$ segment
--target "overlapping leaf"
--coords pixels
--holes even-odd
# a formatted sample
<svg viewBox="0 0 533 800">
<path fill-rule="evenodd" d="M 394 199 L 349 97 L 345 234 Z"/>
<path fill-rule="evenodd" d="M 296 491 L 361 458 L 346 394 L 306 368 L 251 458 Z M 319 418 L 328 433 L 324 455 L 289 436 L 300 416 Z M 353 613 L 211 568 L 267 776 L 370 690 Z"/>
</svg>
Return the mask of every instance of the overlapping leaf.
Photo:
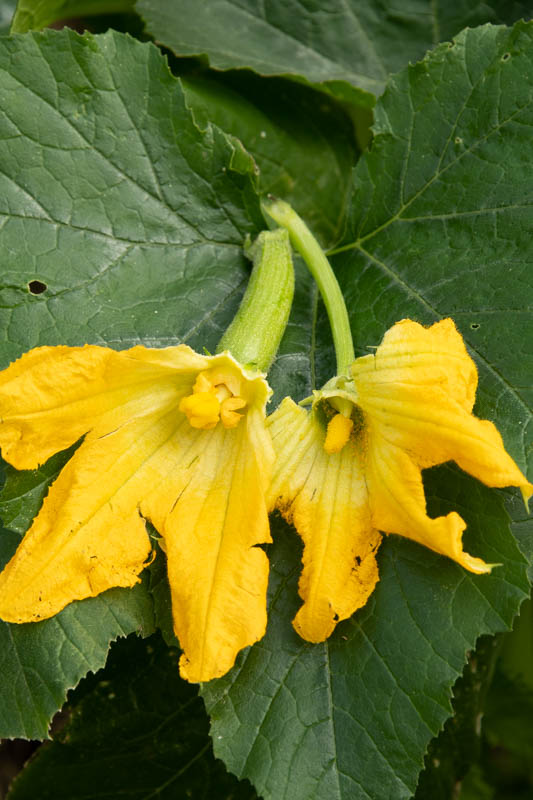
<svg viewBox="0 0 533 800">
<path fill-rule="evenodd" d="M 0 129 L 3 290 L 0 321 L 4 363 L 34 344 L 101 342 L 120 347 L 139 342 L 159 346 L 182 340 L 211 349 L 235 309 L 247 274 L 240 248 L 243 236 L 261 225 L 249 177 L 250 162 L 240 148 L 215 131 L 200 135 L 157 51 L 115 35 L 83 39 L 64 32 L 1 42 Z M 350 234 L 335 261 L 349 304 L 358 348 L 378 344 L 386 328 L 403 315 L 428 322 L 452 314 L 468 339 L 481 370 L 479 413 L 501 426 L 510 452 L 523 466 L 527 453 L 528 397 L 523 369 L 530 338 L 523 332 L 532 284 L 527 270 L 531 244 L 531 167 L 525 146 L 531 132 L 531 30 L 519 25 L 512 34 L 492 27 L 469 33 L 394 80 L 379 109 L 374 149 L 357 168 Z M 525 570 L 497 494 L 445 467 L 427 476 L 431 514 L 457 509 L 469 523 L 468 551 L 505 565 L 492 576 L 477 578 L 409 542 L 388 539 L 380 557 L 381 581 L 370 603 L 322 646 L 299 641 L 289 624 L 297 606 L 296 580 L 300 567 L 295 535 L 282 528 L 270 553 L 273 573 L 268 637 L 242 656 L 233 674 L 206 687 L 217 752 L 233 770 L 250 778 L 266 798 L 316 800 L 382 796 L 383 785 L 395 799 L 411 795 L 427 744 L 449 713 L 450 688 L 478 634 L 507 626 L 527 589 Z M 331 375 L 333 361 L 315 319 L 316 292 L 305 283 L 271 378 L 276 390 L 300 398 Z M 49 706 L 61 701 L 62 688 L 33 724 L 43 727 Z M 36 498 L 39 491 L 25 481 L 19 493 Z M 83 620 L 84 630 L 101 623 L 98 613 Z M 34 639 L 25 643 L 25 653 L 36 652 Z M 18 490 L 9 482 L 12 510 Z M 73 615 L 90 606 L 71 606 Z M 12 712 L 5 723 L 19 724 Z"/>
<path fill-rule="evenodd" d="M 2 286 L 0 322 L 3 365 L 33 345 L 94 342 L 123 347 L 140 342 L 161 346 L 183 341 L 212 350 L 237 305 L 248 271 L 242 251 L 242 239 L 262 224 L 249 174 L 254 165 L 238 143 L 231 144 L 224 135 L 212 128 L 202 135 L 185 107 L 180 89 L 157 50 L 112 33 L 93 38 L 64 31 L 3 40 L 0 55 L 1 158 L 0 195 Z"/>
<path fill-rule="evenodd" d="M 248 68 L 264 75 L 285 75 L 312 83 L 342 99 L 371 106 L 375 95 L 381 94 L 390 73 L 422 57 L 427 49 L 457 34 L 462 28 L 490 22 L 512 22 L 532 12 L 527 3 L 507 3 L 501 0 L 473 5 L 467 0 L 452 4 L 430 0 L 413 0 L 400 4 L 391 0 L 377 3 L 373 0 L 331 0 L 326 4 L 276 0 L 267 4 L 252 0 L 218 0 L 203 4 L 193 0 L 137 0 L 136 8 L 146 21 L 148 32 L 179 56 L 207 54 L 210 65 L 217 69 Z"/>
<path fill-rule="evenodd" d="M 153 604 L 145 583 L 130 590 L 114 589 L 98 597 L 71 605 L 54 617 L 38 624 L 10 625 L 0 621 L 0 730 L 2 738 L 22 737 L 29 739 L 47 738 L 49 725 L 53 715 L 65 702 L 68 690 L 74 687 L 88 671 L 96 671 L 105 665 L 111 640 L 134 632 L 146 636 L 154 631 Z M 2 567 L 13 553 L 20 537 L 7 530 L 0 530 L 0 563 Z"/>
<path fill-rule="evenodd" d="M 141 342 L 159 347 L 185 339 L 213 350 L 227 319 L 232 318 L 249 269 L 242 254 L 242 240 L 261 223 L 251 173 L 255 167 L 240 146 L 216 130 L 199 131 L 185 106 L 180 89 L 157 50 L 114 33 L 95 38 L 64 31 L 5 39 L 0 42 L 0 261 L 2 265 L 0 315 L 1 367 L 30 347 L 41 344 L 105 343 L 118 348 Z M 142 585 L 135 592 L 115 591 L 70 607 L 53 619 L 33 626 L 3 626 L 0 736 L 46 737 L 48 721 L 83 674 L 104 664 L 110 640 L 135 630 L 149 633 L 153 624 L 151 600 Z M 59 465 L 52 463 L 31 474 L 9 470 L 0 512 L 13 531 L 25 531 Z M 5 532 L 0 541 L 9 554 L 19 537 Z"/>
<path fill-rule="evenodd" d="M 133 10 L 134 0 L 18 0 L 16 12 L 13 18 L 11 30 L 12 33 L 20 33 L 32 30 L 39 30 L 57 21 L 106 13 L 121 12 Z"/>
<path fill-rule="evenodd" d="M 268 630 L 265 638 L 238 660 L 238 666 L 225 678 L 205 685 L 202 691 L 211 720 L 215 752 L 239 777 L 248 777 L 266 800 L 286 798 L 297 800 L 342 800 L 381 797 L 384 786 L 391 798 L 409 798 L 413 794 L 428 743 L 451 712 L 450 689 L 463 668 L 466 651 L 474 646 L 478 634 L 508 627 L 527 590 L 525 564 L 507 527 L 507 519 L 496 494 L 448 468 L 431 471 L 425 482 L 431 516 L 457 508 L 469 524 L 467 544 L 470 551 L 504 563 L 498 574 L 481 579 L 471 576 L 456 565 L 406 541 L 391 536 L 379 554 L 380 581 L 367 606 L 348 621 L 323 645 L 311 645 L 298 638 L 289 624 L 298 606 L 296 590 L 300 553 L 295 534 L 280 524 L 275 529 L 276 544 L 270 553 L 272 569 Z"/>
<path fill-rule="evenodd" d="M 448 315 L 454 319 L 472 353 L 481 375 L 476 412 L 495 421 L 513 458 L 522 469 L 533 467 L 533 390 L 527 374 L 533 343 L 533 280 L 530 266 L 533 255 L 533 168 L 527 153 L 533 129 L 533 24 L 518 23 L 513 29 L 489 26 L 463 33 L 453 45 L 443 45 L 423 61 L 394 77 L 377 110 L 372 150 L 358 166 L 354 183 L 353 212 L 343 250 L 334 261 L 350 312 L 356 346 L 361 354 L 381 340 L 382 332 L 398 319 L 407 316 L 427 324 Z"/>
<path fill-rule="evenodd" d="M 0 0 L 0 34 L 8 34 L 16 5 L 16 0 Z"/>
<path fill-rule="evenodd" d="M 531 453 L 531 398 L 526 375 L 531 340 L 533 196 L 533 172 L 527 153 L 533 125 L 533 25 L 518 24 L 513 31 L 489 26 L 460 35 L 454 46 L 443 45 L 419 64 L 395 76 L 377 108 L 373 149 L 355 169 L 351 230 L 334 262 L 347 300 L 359 353 L 378 344 L 385 330 L 397 319 L 408 316 L 427 323 L 449 315 L 456 320 L 480 369 L 478 414 L 496 421 L 514 458 L 525 468 Z M 527 590 L 525 566 L 514 541 L 499 496 L 449 467 L 426 473 L 426 492 L 431 516 L 455 509 L 467 520 L 466 550 L 505 565 L 486 578 L 471 577 L 452 564 L 391 536 L 380 553 L 381 580 L 369 604 L 324 645 L 308 645 L 296 639 L 287 622 L 297 608 L 295 584 L 300 565 L 292 543 L 279 538 L 271 555 L 274 573 L 268 636 L 244 657 L 232 675 L 202 690 L 212 717 L 215 751 L 237 774 L 249 777 L 265 798 L 339 799 L 381 797 L 407 798 L 413 793 L 427 744 L 450 712 L 450 690 L 479 634 L 506 628 Z M 517 515 L 517 534 L 524 524 Z"/>
<path fill-rule="evenodd" d="M 351 183 L 351 171 L 356 159 L 352 125 L 345 113 L 335 102 L 311 89 L 282 80 L 265 80 L 253 75 L 240 73 L 217 77 L 187 78 L 183 80 L 185 96 L 197 119 L 213 122 L 225 131 L 238 137 L 259 167 L 259 191 L 282 197 L 293 205 L 306 220 L 326 248 L 336 244 L 343 232 Z"/>
<path fill-rule="evenodd" d="M 126 797 L 130 800 L 146 800 L 151 797 L 167 800 L 256 800 L 257 796 L 248 782 L 240 782 L 226 772 L 222 763 L 213 758 L 208 733 L 208 721 L 195 687 L 180 680 L 177 667 L 178 653 L 166 647 L 158 635 L 143 641 L 134 636 L 113 646 L 105 672 L 88 677 L 69 700 L 67 725 L 36 756 L 15 782 L 9 794 L 10 800 L 84 800 L 101 796 Z"/>
</svg>

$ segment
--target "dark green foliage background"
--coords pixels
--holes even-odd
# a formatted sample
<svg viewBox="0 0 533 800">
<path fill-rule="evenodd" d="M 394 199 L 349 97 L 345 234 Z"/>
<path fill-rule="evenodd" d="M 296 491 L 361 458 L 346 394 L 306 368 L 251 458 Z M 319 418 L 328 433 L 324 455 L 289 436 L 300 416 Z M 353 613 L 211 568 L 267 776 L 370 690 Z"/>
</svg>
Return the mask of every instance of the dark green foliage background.
<svg viewBox="0 0 533 800">
<path fill-rule="evenodd" d="M 533 25 L 519 22 L 513 29 L 489 25 L 464 32 L 451 44 L 436 45 L 468 25 L 512 21 L 529 12 L 523 4 L 443 4 L 414 0 L 395 16 L 387 3 L 328 3 L 329 16 L 291 3 L 269 4 L 269 16 L 247 0 L 206 5 L 142 0 L 136 4 L 150 34 L 173 51 L 172 68 L 187 73 L 181 86 L 156 47 L 113 32 L 94 37 L 65 30 L 0 39 L 0 367 L 35 345 L 96 343 L 120 349 L 139 343 L 159 347 L 183 342 L 212 351 L 238 306 L 250 272 L 241 245 L 263 228 L 258 192 L 273 192 L 292 203 L 330 251 L 346 299 L 358 355 L 378 345 L 387 327 L 405 316 L 427 324 L 452 315 L 480 371 L 476 413 L 497 423 L 510 453 L 524 470 L 532 468 L 532 232 Z M 379 553 L 380 582 L 370 602 L 321 646 L 302 642 L 289 624 L 296 611 L 300 547 L 294 531 L 274 516 L 268 631 L 263 641 L 240 655 L 231 674 L 200 688 L 209 714 L 215 755 L 268 800 L 340 800 L 412 797 L 427 747 L 451 713 L 451 690 L 479 636 L 507 630 L 529 590 L 530 523 L 514 491 L 494 492 L 449 465 L 425 473 L 430 515 L 456 510 L 468 521 L 467 550 L 504 566 L 479 578 L 413 543 L 390 536 Z M 199 699 L 178 679 L 175 654 L 154 638 L 118 641 L 106 670 L 86 680 L 70 698 L 71 721 L 23 774 L 10 793 L 14 800 L 36 795 L 55 778 L 54 797 L 76 797 L 76 784 L 88 780 L 132 796 L 254 798 L 250 785 L 228 778 L 210 753 Z M 83 676 L 104 666 L 111 641 L 134 632 L 146 637 L 160 627 L 168 644 L 174 641 L 162 553 L 138 587 L 72 605 L 52 620 L 22 627 L 0 623 L 0 736 L 46 737 L 50 719 Z M 512 668 L 495 667 L 490 658 L 478 691 L 466 671 L 456 699 L 455 718 L 432 746 L 416 798 L 449 794 L 464 777 L 464 792 L 496 782 L 483 760 L 485 750 L 506 738 L 501 686 L 529 699 L 531 688 Z M 289 325 L 269 377 L 275 392 L 272 408 L 287 393 L 299 400 L 332 376 L 335 360 L 324 310 L 302 264 L 297 262 L 297 291 Z M 0 502 L 2 559 L 9 558 L 68 453 L 30 473 L 17 473 L 8 466 Z M 19 32 L 69 14 L 101 13 L 97 3 L 49 1 L 38 11 L 21 1 L 15 27 Z M 377 96 L 371 149 L 358 152 L 368 137 L 369 111 Z M 486 704 L 489 722 L 482 742 L 474 720 Z M 223 75 L 189 58 L 201 54 Z M 244 18 L 251 33 L 245 41 L 237 34 Z M 37 279 L 47 287 L 34 295 L 28 285 Z M 525 732 L 520 759 L 530 756 Z M 147 765 L 141 781 L 136 772 L 140 760 Z M 485 694 L 495 668 L 494 692 Z"/>
</svg>

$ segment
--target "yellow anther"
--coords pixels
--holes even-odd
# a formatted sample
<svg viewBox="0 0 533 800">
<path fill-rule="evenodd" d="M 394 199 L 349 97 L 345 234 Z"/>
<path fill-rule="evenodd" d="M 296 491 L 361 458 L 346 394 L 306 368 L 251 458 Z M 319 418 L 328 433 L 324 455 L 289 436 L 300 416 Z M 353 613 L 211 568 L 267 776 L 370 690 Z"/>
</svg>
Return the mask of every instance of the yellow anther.
<svg viewBox="0 0 533 800">
<path fill-rule="evenodd" d="M 324 450 L 329 454 L 339 453 L 348 441 L 354 425 L 353 420 L 350 418 L 338 413 L 328 422 L 326 438 L 324 444 Z"/>
<path fill-rule="evenodd" d="M 236 413 L 236 410 L 242 408 L 246 405 L 246 401 L 240 397 L 234 396 L 224 400 L 221 405 L 220 418 L 225 428 L 232 428 L 236 427 L 242 418 L 241 414 Z"/>
<path fill-rule="evenodd" d="M 187 415 L 190 424 L 193 428 L 204 429 L 206 430 L 215 427 L 219 420 L 220 416 L 220 405 L 219 401 L 214 393 L 201 391 L 195 393 L 181 399 L 179 406 L 179 410 Z"/>
<path fill-rule="evenodd" d="M 210 429 L 216 426 L 220 419 L 226 428 L 235 428 L 243 416 L 235 411 L 246 406 L 246 401 L 239 396 L 235 396 L 228 384 L 237 384 L 230 374 L 227 380 L 219 369 L 219 372 L 212 370 L 200 372 L 197 376 L 193 387 L 192 394 L 182 399 L 179 406 L 179 410 L 186 414 L 192 427 L 200 429 Z"/>
</svg>

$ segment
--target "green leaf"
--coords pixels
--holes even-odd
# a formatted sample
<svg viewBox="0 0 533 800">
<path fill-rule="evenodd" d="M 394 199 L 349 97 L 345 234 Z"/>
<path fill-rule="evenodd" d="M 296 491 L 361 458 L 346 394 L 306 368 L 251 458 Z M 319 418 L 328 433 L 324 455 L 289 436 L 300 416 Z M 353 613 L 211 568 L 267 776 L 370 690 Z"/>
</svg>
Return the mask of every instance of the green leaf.
<svg viewBox="0 0 533 800">
<path fill-rule="evenodd" d="M 95 672 L 105 664 L 111 640 L 135 632 L 146 636 L 154 631 L 152 600 L 145 585 L 141 584 L 132 589 L 113 589 L 95 598 L 72 604 L 53 618 L 37 623 L 15 625 L 0 621 L 0 672 L 2 679 L 0 702 L 0 734 L 2 738 L 45 739 L 48 735 L 48 728 L 53 716 L 66 700 L 67 693 L 89 671 Z M 0 536 L 0 562 L 3 566 L 18 544 L 19 537 L 8 531 L 1 531 Z"/>
<path fill-rule="evenodd" d="M 481 637 L 474 652 L 470 654 L 462 675 L 455 684 L 453 694 L 453 716 L 447 720 L 445 726 L 436 739 L 431 742 L 425 761 L 425 768 L 420 776 L 414 800 L 448 800 L 456 795 L 458 787 L 469 772 L 472 765 L 478 763 L 482 750 L 481 728 L 486 699 L 499 655 L 504 635 Z"/>
<path fill-rule="evenodd" d="M 250 73 L 232 73 L 216 78 L 183 78 L 186 99 L 197 120 L 214 123 L 225 131 L 238 137 L 253 156 L 260 170 L 259 185 L 261 192 L 284 197 L 304 216 L 324 246 L 331 246 L 338 241 L 343 231 L 351 182 L 351 172 L 356 156 L 351 122 L 335 102 L 311 89 L 282 80 L 264 80 Z"/>
<path fill-rule="evenodd" d="M 18 0 L 18 2 L 11 29 L 11 33 L 21 33 L 32 30 L 39 30 L 58 21 L 81 17 L 120 12 L 132 11 L 135 0 Z"/>
<path fill-rule="evenodd" d="M 48 737 L 48 728 L 53 716 L 66 700 L 67 694 L 88 671 L 96 671 L 105 665 L 110 643 L 117 638 L 135 632 L 145 636 L 154 631 L 153 601 L 145 581 L 131 590 L 114 589 L 92 599 L 70 605 L 52 619 L 33 624 L 14 625 L 0 621 L 0 669 L 3 681 L 0 690 L 0 737 L 8 738 L 42 739 Z M 37 512 L 50 483 L 75 449 L 71 448 L 54 457 L 37 471 L 17 472 L 6 464 L 6 482 L 0 494 L 0 516 L 13 530 L 0 529 L 0 569 L 13 554 L 24 532 Z"/>
<path fill-rule="evenodd" d="M 203 685 L 201 690 L 211 719 L 215 752 L 238 777 L 248 777 L 265 800 L 278 800 L 281 792 L 295 800 L 350 800 L 380 797 L 385 786 L 389 796 L 399 800 L 412 796 L 428 743 L 451 713 L 450 691 L 479 635 L 505 629 L 528 590 L 524 561 L 510 533 L 500 496 L 450 467 L 440 467 L 424 474 L 430 516 L 458 510 L 467 522 L 466 550 L 505 565 L 489 576 L 477 577 L 412 542 L 390 536 L 379 553 L 380 581 L 366 606 L 345 622 L 325 644 L 312 645 L 300 639 L 289 624 L 299 606 L 296 587 L 300 566 L 297 535 L 279 520 L 274 529 L 275 544 L 269 553 L 272 569 L 268 631 L 264 639 L 239 657 L 236 668 L 224 678 Z"/>
<path fill-rule="evenodd" d="M 165 61 L 155 48 L 113 33 L 91 38 L 65 30 L 0 40 L 1 157 L 0 200 L 2 279 L 0 318 L 2 364 L 35 345 L 101 343 L 121 348 L 142 342 L 148 346 L 165 346 L 182 341 L 212 351 L 238 305 L 250 269 L 242 251 L 243 238 L 264 226 L 251 177 L 255 166 L 240 144 L 211 127 L 202 133 L 185 106 L 178 82 L 170 75 Z"/>
<path fill-rule="evenodd" d="M 373 148 L 356 166 L 349 234 L 334 262 L 347 300 L 359 353 L 379 343 L 386 329 L 405 316 L 427 323 L 452 315 L 464 336 L 481 373 L 477 415 L 495 420 L 513 457 L 524 467 L 531 452 L 531 394 L 528 381 L 528 355 L 533 334 L 530 306 L 533 297 L 531 192 L 533 169 L 528 155 L 533 119 L 533 26 L 519 23 L 513 31 L 489 26 L 462 34 L 453 46 L 441 46 L 421 63 L 395 76 L 377 107 Z M 202 688 L 212 718 L 215 751 L 237 775 L 248 777 L 267 800 L 279 797 L 280 788 L 294 800 L 379 797 L 386 785 L 388 796 L 407 799 L 413 793 L 426 748 L 449 714 L 451 689 L 479 635 L 507 629 L 527 592 L 526 565 L 516 547 L 502 501 L 511 494 L 494 492 L 455 470 L 444 467 L 424 475 L 430 516 L 456 510 L 468 521 L 465 550 L 505 565 L 485 579 L 473 576 L 409 542 L 389 537 L 380 553 L 381 580 L 371 600 L 323 646 L 300 642 L 287 623 L 297 609 L 295 581 L 300 569 L 294 545 L 279 538 L 270 555 L 273 572 L 268 636 L 247 654 L 229 676 Z M 331 377 L 332 361 L 317 366 L 317 381 Z M 524 542 L 527 534 L 522 517 L 515 515 L 517 536 Z"/>
<path fill-rule="evenodd" d="M 368 106 L 373 104 L 375 95 L 381 95 L 389 74 L 422 57 L 427 49 L 455 35 L 463 28 L 489 22 L 513 22 L 532 11 L 527 3 L 507 3 L 502 0 L 472 5 L 468 0 L 453 4 L 431 0 L 411 0 L 400 5 L 393 0 L 329 0 L 328 5 L 312 3 L 303 4 L 294 0 L 275 0 L 266 4 L 253 0 L 220 0 L 216 2 L 200 3 L 195 0 L 137 0 L 136 8 L 146 21 L 148 32 L 179 56 L 206 55 L 211 66 L 217 69 L 249 68 L 263 75 L 281 75 L 307 81 L 344 100 Z"/>
<path fill-rule="evenodd" d="M 86 679 L 68 701 L 69 722 L 54 738 L 53 742 L 41 748 L 15 782 L 9 794 L 10 800 L 82 800 L 103 796 L 145 800 L 151 796 L 162 800 L 255 800 L 257 796 L 250 785 L 227 774 L 222 764 L 213 758 L 208 733 L 208 721 L 196 688 L 179 680 L 177 651 L 167 649 L 158 635 L 144 641 L 132 636 L 112 647 L 106 669 Z"/>
<path fill-rule="evenodd" d="M 523 502 L 522 498 L 511 490 L 503 490 L 506 500 L 506 508 L 512 520 L 512 527 L 513 533 L 519 544 L 520 548 L 532 566 L 530 568 L 528 572 L 530 583 L 533 583 L 533 518 Z"/>
<path fill-rule="evenodd" d="M 107 344 L 120 348 L 138 343 L 160 347 L 182 341 L 212 350 L 237 306 L 250 270 L 241 248 L 246 233 L 254 234 L 262 222 L 254 186 L 254 164 L 241 145 L 213 127 L 201 131 L 186 108 L 180 88 L 157 49 L 111 32 L 101 37 L 83 36 L 65 30 L 0 39 L 0 209 L 2 277 L 0 287 L 0 346 L 2 367 L 31 347 L 42 344 Z M 50 718 L 83 675 L 104 665 L 110 640 L 133 631 L 150 632 L 153 626 L 152 599 L 143 585 L 132 591 L 115 589 L 95 599 L 71 605 L 53 619 L 37 624 L 0 626 L 3 682 L 0 700 L 0 736 L 46 737 Z M 61 462 L 61 455 L 32 473 L 8 470 L 0 509 L 6 523 L 21 533 L 33 517 Z M 0 547 L 8 558 L 19 540 L 14 532 L 0 535 Z"/>
<path fill-rule="evenodd" d="M 16 0 L 0 0 L 0 35 L 7 34 L 9 31 L 16 5 Z"/>
<path fill-rule="evenodd" d="M 442 45 L 417 64 L 395 76 L 377 108 L 372 151 L 359 161 L 354 174 L 354 191 L 349 233 L 334 263 L 349 308 L 356 347 L 364 354 L 368 346 L 378 345 L 385 330 L 397 320 L 406 316 L 427 324 L 451 315 L 463 336 L 481 374 L 475 413 L 496 423 L 512 456 L 522 469 L 533 468 L 533 390 L 527 376 L 533 338 L 533 281 L 530 266 L 533 255 L 533 168 L 528 152 L 533 122 L 533 24 L 517 23 L 513 30 L 489 26 L 463 32 L 453 45 Z"/>
<path fill-rule="evenodd" d="M 57 454 L 38 469 L 25 471 L 16 471 L 10 464 L 5 464 L 5 482 L 0 493 L 0 517 L 6 527 L 15 532 L 22 534 L 27 530 L 38 511 L 50 485 L 74 452 L 76 445 L 67 450 Z"/>
</svg>

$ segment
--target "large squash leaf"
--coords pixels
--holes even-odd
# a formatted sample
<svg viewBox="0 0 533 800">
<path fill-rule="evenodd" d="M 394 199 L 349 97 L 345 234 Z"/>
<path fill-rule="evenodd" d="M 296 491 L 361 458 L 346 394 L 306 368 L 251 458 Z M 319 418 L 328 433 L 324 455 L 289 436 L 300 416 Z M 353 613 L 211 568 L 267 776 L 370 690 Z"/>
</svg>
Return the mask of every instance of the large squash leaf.
<svg viewBox="0 0 533 800">
<path fill-rule="evenodd" d="M 249 270 L 241 250 L 244 237 L 262 225 L 253 183 L 254 165 L 241 146 L 213 128 L 199 129 L 186 108 L 179 86 L 157 49 L 111 32 L 101 37 L 81 36 L 67 30 L 0 39 L 0 264 L 0 367 L 35 345 L 100 343 L 119 348 L 139 343 L 162 346 L 185 340 L 213 350 L 242 293 Z M 114 590 L 92 600 L 70 606 L 55 618 L 30 626 L 0 623 L 2 682 L 0 689 L 0 737 L 46 738 L 49 720 L 65 699 L 66 693 L 87 671 L 99 669 L 105 662 L 110 640 L 133 631 L 149 634 L 153 629 L 152 599 L 143 584 L 134 591 Z M 31 521 L 62 461 L 61 455 L 34 472 L 18 473 L 8 467 L 0 512 L 8 528 L 0 538 L 4 564 Z"/>
<path fill-rule="evenodd" d="M 481 371 L 477 413 L 496 422 L 513 457 L 531 473 L 532 397 L 530 383 L 533 283 L 530 265 L 533 258 L 533 168 L 528 155 L 533 123 L 533 25 L 520 23 L 512 30 L 489 26 L 463 33 L 452 46 L 444 45 L 393 78 L 377 106 L 374 145 L 355 167 L 349 233 L 333 260 L 344 292 L 359 353 L 379 343 L 387 327 L 404 316 L 428 323 L 449 315 L 456 320 Z M 238 775 L 248 777 L 265 798 L 300 800 L 411 797 L 426 748 L 449 714 L 452 687 L 479 635 L 507 629 L 527 591 L 526 565 L 511 534 L 502 495 L 487 489 L 454 468 L 443 467 L 426 472 L 425 481 L 430 516 L 457 509 L 468 522 L 466 550 L 504 565 L 488 577 L 475 577 L 409 542 L 390 536 L 379 554 L 381 579 L 370 602 L 321 646 L 301 642 L 287 623 L 297 608 L 296 578 L 300 568 L 294 535 L 279 530 L 271 556 L 273 570 L 268 637 L 243 656 L 231 675 L 202 689 L 211 718 L 215 750 Z M 323 362 L 317 370 L 317 383 L 331 377 L 332 364 Z M 522 533 L 522 518 L 517 514 L 517 533 Z"/>
<path fill-rule="evenodd" d="M 331 0 L 327 3 L 275 0 L 265 3 L 255 0 L 211 0 L 205 3 L 194 0 L 137 0 L 136 8 L 146 21 L 148 32 L 179 56 L 206 55 L 211 66 L 217 69 L 249 68 L 263 75 L 283 75 L 315 84 L 325 91 L 345 100 L 368 106 L 373 104 L 375 96 L 381 94 L 389 75 L 409 62 L 421 58 L 427 49 L 454 36 L 464 27 L 499 22 L 510 23 L 531 14 L 530 5 L 524 2 L 509 3 L 502 0 L 474 4 L 466 0 L 456 3 L 434 0 L 411 0 L 399 4 L 394 0 Z"/>
</svg>

